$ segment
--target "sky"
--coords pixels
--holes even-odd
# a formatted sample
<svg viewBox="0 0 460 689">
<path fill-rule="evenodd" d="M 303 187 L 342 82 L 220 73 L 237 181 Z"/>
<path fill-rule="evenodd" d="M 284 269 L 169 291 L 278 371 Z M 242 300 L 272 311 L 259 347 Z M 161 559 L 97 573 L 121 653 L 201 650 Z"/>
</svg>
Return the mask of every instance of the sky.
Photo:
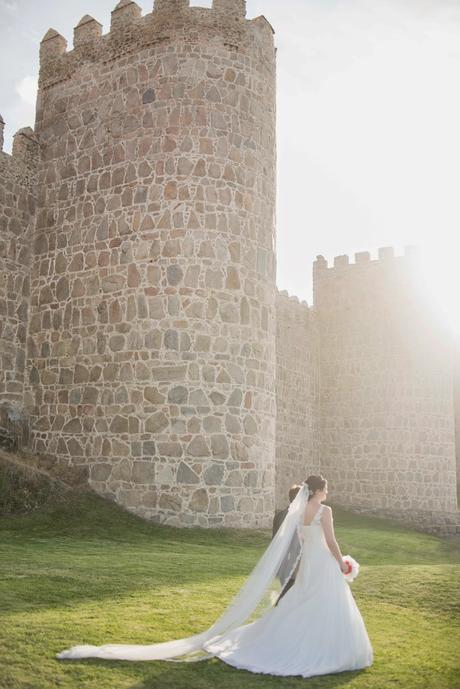
<svg viewBox="0 0 460 689">
<path fill-rule="evenodd" d="M 332 262 L 334 256 L 368 250 L 375 259 L 378 247 L 393 246 L 399 256 L 407 245 L 418 245 L 430 295 L 460 334 L 460 313 L 456 297 L 460 292 L 460 272 L 457 265 L 460 246 L 460 0 L 247 0 L 248 19 L 263 14 L 274 27 L 277 52 L 277 285 L 291 294 L 312 303 L 312 263 L 319 253 Z M 110 14 L 117 0 L 74 0 L 70 3 L 45 0 L 0 0 L 0 61 L 5 68 L 0 78 L 0 110 L 6 123 L 6 151 L 10 150 L 12 133 L 23 126 L 33 126 L 39 43 L 50 26 L 65 35 L 71 48 L 73 28 L 84 14 L 90 14 L 102 23 L 104 33 L 109 30 Z M 144 13 L 151 12 L 153 0 L 137 0 Z M 191 1 L 191 5 L 210 6 L 211 0 Z"/>
</svg>

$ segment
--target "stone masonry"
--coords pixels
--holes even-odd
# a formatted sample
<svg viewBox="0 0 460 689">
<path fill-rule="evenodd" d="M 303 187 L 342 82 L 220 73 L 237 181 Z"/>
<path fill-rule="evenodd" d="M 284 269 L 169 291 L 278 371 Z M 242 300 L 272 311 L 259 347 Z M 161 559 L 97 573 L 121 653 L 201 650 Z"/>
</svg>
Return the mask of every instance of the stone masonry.
<svg viewBox="0 0 460 689">
<path fill-rule="evenodd" d="M 276 491 L 275 498 L 278 509 L 284 507 L 290 485 L 303 481 L 311 473 L 320 474 L 320 426 L 319 335 L 315 315 L 305 302 L 300 302 L 296 296 L 289 296 L 285 290 L 277 294 L 277 327 L 276 398 L 277 402 Z"/>
<path fill-rule="evenodd" d="M 274 245 L 275 156 L 275 54 L 272 29 L 265 19 L 245 20 L 245 2 L 215 2 L 213 9 L 190 8 L 186 1 L 157 0 L 153 13 L 142 18 L 136 3 L 123 1 L 113 10 L 111 32 L 102 37 L 100 23 L 86 15 L 75 28 L 73 50 L 67 53 L 65 39 L 51 29 L 42 40 L 36 134 L 43 150 L 31 277 L 27 410 L 32 422 L 32 449 L 54 453 L 60 461 L 87 468 L 91 487 L 141 515 L 174 524 L 267 526 L 272 516 L 275 448 L 275 268 Z"/>
<path fill-rule="evenodd" d="M 430 310 L 419 278 L 417 254 L 409 248 L 404 256 L 395 257 L 392 248 L 381 248 L 377 260 L 372 260 L 367 252 L 356 254 L 354 264 L 345 256 L 336 257 L 332 268 L 320 255 L 314 265 L 314 304 L 319 332 L 320 365 L 321 469 L 333 486 L 334 497 L 340 504 L 373 513 L 398 517 L 418 523 L 423 522 L 423 512 L 439 515 L 439 526 L 457 524 L 456 459 L 454 396 L 454 372 L 455 352 L 452 339 Z"/>
<path fill-rule="evenodd" d="M 75 27 L 72 51 L 59 33 L 51 28 L 41 42 L 39 87 L 35 127 L 16 133 L 12 155 L 0 154 L 0 434 L 21 429 L 21 443 L 34 453 L 45 454 L 57 472 L 74 472 L 96 491 L 148 519 L 179 526 L 270 527 L 275 506 L 284 506 L 289 485 L 316 471 L 328 476 L 331 500 L 363 511 L 392 515 L 432 530 L 452 530 L 457 514 L 455 452 L 460 402 L 454 405 L 453 358 L 449 345 L 415 295 L 410 256 L 394 258 L 387 249 L 373 262 L 367 254 L 357 254 L 355 264 L 339 256 L 332 267 L 320 256 L 314 266 L 315 293 L 313 307 L 276 289 L 275 220 L 276 176 L 276 68 L 273 29 L 263 16 L 247 20 L 244 0 L 214 0 L 212 8 L 189 7 L 188 0 L 156 0 L 152 12 L 144 16 L 135 1 L 121 0 L 112 12 L 111 29 L 105 36 L 99 21 L 86 14 Z"/>
<path fill-rule="evenodd" d="M 24 394 L 26 343 L 30 295 L 30 269 L 31 261 L 30 240 L 38 193 L 37 182 L 39 146 L 31 128 L 19 129 L 14 138 L 12 156 L 2 153 L 4 121 L 0 115 L 0 312 L 0 429 L 11 430 L 22 415 L 24 406 Z"/>
<path fill-rule="evenodd" d="M 455 374 L 454 385 L 454 406 L 455 422 L 456 444 L 456 468 L 457 476 L 456 474 L 457 488 L 457 500 L 460 500 L 460 352 L 457 347 Z"/>
</svg>

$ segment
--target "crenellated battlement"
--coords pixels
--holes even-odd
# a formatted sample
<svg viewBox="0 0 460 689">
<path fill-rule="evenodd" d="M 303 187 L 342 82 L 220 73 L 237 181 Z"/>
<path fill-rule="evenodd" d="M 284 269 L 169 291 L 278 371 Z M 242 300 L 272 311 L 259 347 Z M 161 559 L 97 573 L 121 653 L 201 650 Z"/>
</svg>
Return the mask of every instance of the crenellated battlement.
<svg viewBox="0 0 460 689">
<path fill-rule="evenodd" d="M 277 296 L 290 301 L 292 303 L 294 303 L 305 306 L 308 308 L 310 308 L 306 300 L 300 300 L 298 296 L 294 295 L 290 295 L 288 291 L 286 290 L 281 290 L 281 291 L 277 289 Z"/>
<path fill-rule="evenodd" d="M 396 255 L 394 247 L 379 247 L 374 257 L 370 251 L 356 252 L 352 262 L 348 255 L 335 256 L 331 265 L 323 255 L 318 255 L 313 265 L 313 303 L 315 308 L 319 307 L 325 298 L 330 299 L 349 301 L 352 293 L 356 296 L 360 293 L 362 297 L 369 289 L 375 290 L 377 284 L 385 283 L 389 286 L 398 284 L 400 290 L 407 292 L 409 286 L 407 280 L 412 279 L 417 269 L 417 262 L 420 255 L 418 247 L 414 246 L 405 246 L 403 255 Z M 401 280 L 405 283 L 404 287 Z"/>
<path fill-rule="evenodd" d="M 142 10 L 136 3 L 131 0 L 121 0 L 115 7 L 111 14 L 111 24 L 110 31 L 112 32 L 123 31 L 139 24 L 142 19 Z"/>
<path fill-rule="evenodd" d="M 276 301 L 277 317 L 279 325 L 283 330 L 286 323 L 295 323 L 299 326 L 304 327 L 310 327 L 312 322 L 313 310 L 304 299 L 302 301 L 295 295 L 290 295 L 287 290 L 281 290 L 276 289 Z"/>
<path fill-rule="evenodd" d="M 213 9 L 226 14 L 233 16 L 237 18 L 246 18 L 246 0 L 213 0 Z"/>
<path fill-rule="evenodd" d="M 74 29 L 73 48 L 67 51 L 67 40 L 54 29 L 49 29 L 40 43 L 40 69 L 39 86 L 45 88 L 68 79 L 81 64 L 89 62 L 109 61 L 125 54 L 151 46 L 180 34 L 185 42 L 196 42 L 223 36 L 225 45 L 233 50 L 244 51 L 257 45 L 263 50 L 273 50 L 273 29 L 263 15 L 251 20 L 246 20 L 246 0 L 214 0 L 212 8 L 190 7 L 189 0 L 155 0 L 153 11 L 143 16 L 140 6 L 130 0 L 120 0 L 111 13 L 110 32 L 102 34 L 102 24 L 95 18 L 89 15 L 83 16 Z"/>
<path fill-rule="evenodd" d="M 403 255 L 397 256 L 393 247 L 382 247 L 377 250 L 377 257 L 373 259 L 370 251 L 358 252 L 354 254 L 354 262 L 350 261 L 349 255 L 340 255 L 335 257 L 331 266 L 323 255 L 318 255 L 313 265 L 314 274 L 316 275 L 324 271 L 341 271 L 345 269 L 378 264 L 387 265 L 393 261 L 401 262 L 408 259 L 412 259 L 418 255 L 418 248 L 415 246 L 406 246 Z"/>
<path fill-rule="evenodd" d="M 154 0 L 154 11 L 177 12 L 189 8 L 190 4 L 189 0 Z"/>
<path fill-rule="evenodd" d="M 3 151 L 3 146 L 4 140 L 3 136 L 5 123 L 2 116 L 0 114 L 0 172 L 4 178 L 22 184 L 27 185 L 36 183 L 39 171 L 40 149 L 38 141 L 32 128 L 28 127 L 19 129 L 13 136 L 12 154 Z"/>
<path fill-rule="evenodd" d="M 94 43 L 102 36 L 102 24 L 92 17 L 85 14 L 74 29 L 74 38 L 73 36 L 74 49 L 85 47 Z"/>
<path fill-rule="evenodd" d="M 31 160 L 35 161 L 38 151 L 39 145 L 32 127 L 25 127 L 16 132 L 13 138 L 12 156 L 27 161 Z"/>
</svg>

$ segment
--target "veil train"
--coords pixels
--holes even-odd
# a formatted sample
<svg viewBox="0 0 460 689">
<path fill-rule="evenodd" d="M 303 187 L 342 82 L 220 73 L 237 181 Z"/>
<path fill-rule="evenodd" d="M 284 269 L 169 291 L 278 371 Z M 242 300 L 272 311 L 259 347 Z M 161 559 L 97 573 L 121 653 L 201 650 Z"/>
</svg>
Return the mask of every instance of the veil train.
<svg viewBox="0 0 460 689">
<path fill-rule="evenodd" d="M 308 496 L 308 487 L 304 484 L 290 505 L 288 512 L 279 529 L 243 585 L 223 613 L 214 624 L 202 633 L 174 641 L 145 645 L 123 644 L 109 644 L 101 646 L 79 645 L 63 651 L 55 655 L 59 659 L 101 658 L 138 661 L 147 660 L 170 660 L 178 662 L 193 662 L 212 657 L 212 653 L 206 653 L 206 645 L 211 641 L 237 627 L 261 617 L 267 609 L 273 605 L 273 599 L 281 593 L 289 580 L 300 558 L 301 550 L 297 547 L 298 553 L 289 572 L 282 573 L 281 565 L 289 551 L 295 547 L 300 535 L 299 527 Z M 278 576 L 282 576 L 280 589 Z"/>
</svg>

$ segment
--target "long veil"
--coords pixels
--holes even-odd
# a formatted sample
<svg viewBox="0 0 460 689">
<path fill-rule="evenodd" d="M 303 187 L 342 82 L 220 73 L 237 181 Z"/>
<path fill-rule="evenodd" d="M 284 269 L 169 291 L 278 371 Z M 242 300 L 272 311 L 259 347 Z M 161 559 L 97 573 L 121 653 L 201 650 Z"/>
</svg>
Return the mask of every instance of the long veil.
<svg viewBox="0 0 460 689">
<path fill-rule="evenodd" d="M 81 645 L 62 651 L 55 656 L 59 659 L 98 658 L 140 661 L 145 660 L 171 660 L 183 662 L 196 661 L 211 657 L 213 653 L 206 653 L 206 645 L 241 625 L 255 620 L 262 616 L 284 589 L 296 567 L 301 555 L 300 541 L 301 535 L 300 526 L 308 496 L 308 487 L 304 484 L 289 507 L 288 512 L 279 529 L 243 585 L 223 613 L 212 626 L 203 632 L 184 639 L 146 645 L 120 644 L 109 644 L 101 646 Z M 289 568 L 285 567 L 286 557 L 289 562 Z"/>
</svg>

